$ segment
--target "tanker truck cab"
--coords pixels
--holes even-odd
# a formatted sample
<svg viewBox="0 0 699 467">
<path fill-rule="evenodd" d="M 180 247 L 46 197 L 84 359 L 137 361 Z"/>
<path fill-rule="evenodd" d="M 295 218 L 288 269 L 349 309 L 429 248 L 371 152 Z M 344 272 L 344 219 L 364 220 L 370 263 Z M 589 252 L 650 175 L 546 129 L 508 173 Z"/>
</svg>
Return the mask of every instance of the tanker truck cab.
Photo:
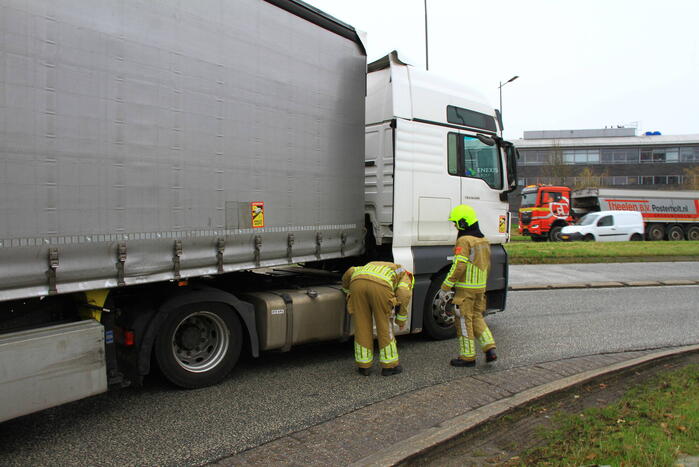
<svg viewBox="0 0 699 467">
<path fill-rule="evenodd" d="M 435 301 L 436 293 L 451 263 L 456 232 L 448 219 L 449 212 L 456 205 L 469 204 L 476 210 L 481 229 L 491 244 L 492 264 L 487 287 L 488 310 L 504 310 L 507 284 L 507 257 L 502 245 L 510 239 L 507 194 L 516 187 L 516 152 L 513 146 L 497 136 L 501 124 L 497 113 L 482 96 L 469 88 L 406 64 L 394 52 L 368 65 L 366 119 L 365 197 L 367 226 L 379 256 L 397 262 L 416 274 L 410 328 L 414 332 L 424 330 L 434 338 L 453 337 L 453 318 L 447 304 Z"/>
<path fill-rule="evenodd" d="M 642 213 L 634 211 L 600 211 L 587 214 L 580 219 L 578 224 L 564 227 L 561 232 L 561 236 L 563 240 L 577 240 L 606 242 L 613 241 L 635 241 L 643 239 L 644 225 Z"/>
</svg>

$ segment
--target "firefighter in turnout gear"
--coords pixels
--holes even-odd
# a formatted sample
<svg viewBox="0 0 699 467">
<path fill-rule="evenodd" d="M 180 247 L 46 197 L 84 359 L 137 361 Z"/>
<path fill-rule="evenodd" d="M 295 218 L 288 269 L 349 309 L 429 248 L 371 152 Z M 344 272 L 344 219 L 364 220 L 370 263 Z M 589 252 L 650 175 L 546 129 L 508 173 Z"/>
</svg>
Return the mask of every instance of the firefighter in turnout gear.
<svg viewBox="0 0 699 467">
<path fill-rule="evenodd" d="M 372 317 L 376 325 L 379 348 L 379 359 L 383 377 L 402 373 L 392 323 L 394 308 L 399 307 L 395 316 L 395 322 L 401 330 L 405 327 L 408 315 L 408 306 L 411 299 L 414 280 L 411 273 L 399 265 L 393 263 L 375 261 L 362 266 L 352 267 L 345 272 L 342 279 L 343 290 L 347 295 L 347 309 L 354 319 L 354 347 L 355 359 L 359 373 L 368 376 L 373 364 L 373 332 Z"/>
<path fill-rule="evenodd" d="M 459 346 L 459 357 L 450 361 L 451 365 L 461 367 L 476 366 L 476 351 L 475 346 L 476 340 L 486 356 L 486 361 L 491 362 L 496 360 L 495 341 L 484 319 L 486 304 L 485 294 L 487 277 L 490 266 L 490 246 L 479 229 L 477 216 L 473 208 L 467 205 L 458 205 L 451 211 L 449 220 L 454 223 L 458 231 L 452 266 L 438 293 L 441 300 L 447 300 L 448 292 L 454 289 L 453 303 L 456 317 L 455 324 Z"/>
</svg>

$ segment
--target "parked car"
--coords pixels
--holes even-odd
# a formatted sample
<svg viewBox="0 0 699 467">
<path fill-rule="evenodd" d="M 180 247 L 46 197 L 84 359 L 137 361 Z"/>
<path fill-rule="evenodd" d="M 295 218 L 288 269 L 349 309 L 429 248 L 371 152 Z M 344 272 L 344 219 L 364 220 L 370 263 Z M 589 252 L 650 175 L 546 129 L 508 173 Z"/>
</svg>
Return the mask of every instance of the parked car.
<svg viewBox="0 0 699 467">
<path fill-rule="evenodd" d="M 638 241 L 643 240 L 644 230 L 644 223 L 641 212 L 636 211 L 601 211 L 589 213 L 580 219 L 577 224 L 563 227 L 561 231 L 561 239 L 568 241 L 576 240 L 591 241 Z"/>
</svg>

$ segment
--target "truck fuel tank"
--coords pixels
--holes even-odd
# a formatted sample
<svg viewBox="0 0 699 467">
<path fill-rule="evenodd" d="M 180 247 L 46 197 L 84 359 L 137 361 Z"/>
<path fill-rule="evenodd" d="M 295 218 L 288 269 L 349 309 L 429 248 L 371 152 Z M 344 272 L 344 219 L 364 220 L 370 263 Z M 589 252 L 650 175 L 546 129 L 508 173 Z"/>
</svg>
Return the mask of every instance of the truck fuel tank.
<svg viewBox="0 0 699 467">
<path fill-rule="evenodd" d="M 242 299 L 252 304 L 255 308 L 258 335 L 260 340 L 260 350 L 280 349 L 286 352 L 293 345 L 322 341 L 337 340 L 351 336 L 350 317 L 346 312 L 345 297 L 339 284 L 335 286 L 324 286 L 256 292 L 240 295 Z"/>
</svg>

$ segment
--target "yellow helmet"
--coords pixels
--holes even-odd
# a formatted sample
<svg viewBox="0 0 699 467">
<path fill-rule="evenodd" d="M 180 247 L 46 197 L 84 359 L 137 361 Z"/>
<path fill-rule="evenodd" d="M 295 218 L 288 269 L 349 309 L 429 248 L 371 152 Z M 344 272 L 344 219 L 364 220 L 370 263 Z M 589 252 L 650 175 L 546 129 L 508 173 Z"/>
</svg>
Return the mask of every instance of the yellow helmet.
<svg viewBox="0 0 699 467">
<path fill-rule="evenodd" d="M 478 221 L 475 211 L 471 206 L 463 204 L 458 205 L 452 209 L 448 220 L 454 222 L 459 230 L 464 230 Z"/>
</svg>

